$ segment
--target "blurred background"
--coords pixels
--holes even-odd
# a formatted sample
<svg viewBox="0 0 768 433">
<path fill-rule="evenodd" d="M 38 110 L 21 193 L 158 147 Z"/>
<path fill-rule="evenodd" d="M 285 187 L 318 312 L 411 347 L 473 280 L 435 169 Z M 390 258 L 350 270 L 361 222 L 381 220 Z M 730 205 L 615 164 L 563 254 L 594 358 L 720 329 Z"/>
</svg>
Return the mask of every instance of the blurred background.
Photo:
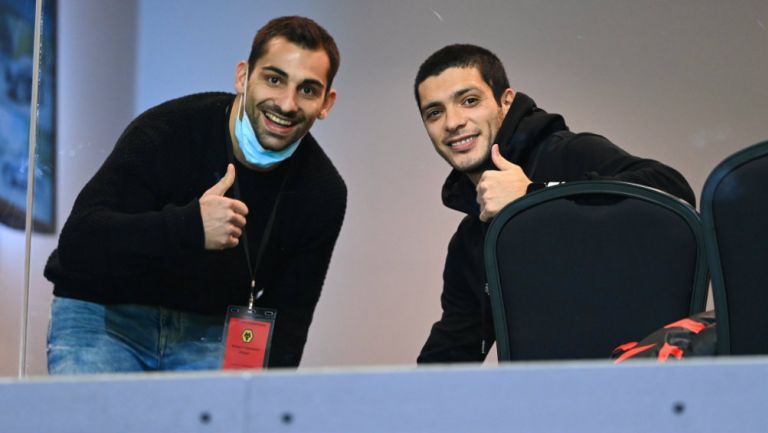
<svg viewBox="0 0 768 433">
<path fill-rule="evenodd" d="M 38 116 L 51 115 L 52 122 L 40 121 L 38 137 L 48 138 L 50 156 L 39 150 L 35 176 L 41 175 L 35 203 L 36 230 L 31 239 L 29 331 L 26 364 L 29 375 L 45 374 L 45 343 L 52 286 L 41 274 L 78 192 L 103 162 L 126 125 L 140 112 L 166 100 L 190 93 L 215 90 L 233 91 L 235 63 L 247 57 L 254 32 L 272 17 L 297 14 L 314 18 L 335 37 L 343 58 L 335 84 L 339 98 L 329 118 L 316 124 L 313 133 L 345 178 L 349 191 L 347 214 L 309 336 L 301 368 L 400 364 L 413 365 L 432 323 L 439 318 L 442 266 L 448 241 L 462 215 L 441 206 L 440 187 L 450 169 L 434 151 L 422 126 L 413 96 L 413 78 L 423 59 L 449 42 L 477 43 L 495 52 L 505 64 L 512 87 L 533 97 L 544 110 L 563 114 L 571 130 L 601 133 L 632 154 L 662 161 L 682 171 L 699 197 L 707 175 L 726 155 L 768 138 L 768 3 L 763 0 L 642 0 L 478 0 L 366 1 L 188 0 L 46 0 L 54 9 L 43 53 L 50 65 L 41 69 L 41 87 L 54 83 L 48 92 L 53 101 Z M 17 375 L 24 285 L 24 231 L 11 223 L 20 219 L 19 211 L 4 206 L 0 236 L 0 376 Z M 10 77 L 18 59 L 7 59 L 12 50 L 3 45 L 3 112 L 11 110 Z M 5 176 L 0 197 L 26 187 L 26 167 Z M 3 0 L 1 37 L 17 27 L 10 0 Z M 0 115 L 3 137 L 10 128 Z"/>
</svg>

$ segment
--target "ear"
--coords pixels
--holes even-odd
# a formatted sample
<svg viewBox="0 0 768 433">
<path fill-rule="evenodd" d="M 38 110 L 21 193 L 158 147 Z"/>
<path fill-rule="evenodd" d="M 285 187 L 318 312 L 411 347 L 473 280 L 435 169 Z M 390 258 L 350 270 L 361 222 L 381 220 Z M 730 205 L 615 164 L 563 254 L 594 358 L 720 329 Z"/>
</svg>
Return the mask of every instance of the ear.
<svg viewBox="0 0 768 433">
<path fill-rule="evenodd" d="M 240 94 L 244 93 L 244 88 L 247 70 L 248 70 L 248 62 L 244 60 L 239 62 L 236 66 L 234 86 L 236 93 Z"/>
<path fill-rule="evenodd" d="M 506 117 L 506 115 L 513 102 L 516 93 L 512 88 L 507 88 L 501 96 L 500 100 L 503 113 Z"/>
<path fill-rule="evenodd" d="M 330 112 L 335 102 L 336 98 L 336 91 L 332 88 L 325 97 L 325 99 L 323 103 L 323 107 L 318 115 L 318 119 L 325 119 Z"/>
</svg>

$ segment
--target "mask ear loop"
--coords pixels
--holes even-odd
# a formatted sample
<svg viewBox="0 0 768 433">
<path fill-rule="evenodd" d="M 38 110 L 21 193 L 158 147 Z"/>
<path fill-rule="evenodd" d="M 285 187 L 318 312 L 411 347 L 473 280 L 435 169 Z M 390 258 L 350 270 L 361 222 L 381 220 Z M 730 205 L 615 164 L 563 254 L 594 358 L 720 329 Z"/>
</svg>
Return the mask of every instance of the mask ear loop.
<svg viewBox="0 0 768 433">
<path fill-rule="evenodd" d="M 244 90 L 243 95 L 240 102 L 239 113 L 238 117 L 241 119 L 245 112 L 245 102 L 247 98 L 248 77 L 249 73 L 249 65 L 246 65 L 246 72 L 245 77 Z"/>
</svg>

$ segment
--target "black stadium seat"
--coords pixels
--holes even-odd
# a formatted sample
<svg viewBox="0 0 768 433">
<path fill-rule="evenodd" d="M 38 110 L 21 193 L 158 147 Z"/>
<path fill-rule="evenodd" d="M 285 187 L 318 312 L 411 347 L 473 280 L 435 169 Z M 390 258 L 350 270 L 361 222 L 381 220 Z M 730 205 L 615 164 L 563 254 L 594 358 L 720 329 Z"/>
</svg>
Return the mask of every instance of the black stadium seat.
<svg viewBox="0 0 768 433">
<path fill-rule="evenodd" d="M 696 211 L 682 200 L 652 188 L 617 181 L 585 181 L 564 184 L 540 190 L 511 203 L 495 217 L 488 229 L 485 247 L 486 267 L 500 361 L 524 360 L 607 358 L 618 344 L 638 340 L 664 325 L 703 310 L 706 302 L 707 274 L 701 223 Z"/>
<path fill-rule="evenodd" d="M 712 171 L 704 186 L 701 199 L 701 214 L 709 258 L 717 320 L 718 354 L 768 354 L 768 141 L 747 148 L 727 158 Z"/>
</svg>

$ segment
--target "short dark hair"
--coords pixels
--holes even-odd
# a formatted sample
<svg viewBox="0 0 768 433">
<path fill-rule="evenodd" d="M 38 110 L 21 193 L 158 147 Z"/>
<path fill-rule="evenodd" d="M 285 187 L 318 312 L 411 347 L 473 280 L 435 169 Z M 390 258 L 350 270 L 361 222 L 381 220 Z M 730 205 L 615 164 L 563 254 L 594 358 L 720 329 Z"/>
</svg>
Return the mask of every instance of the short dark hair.
<svg viewBox="0 0 768 433">
<path fill-rule="evenodd" d="M 494 53 L 484 48 L 469 44 L 453 44 L 444 47 L 434 53 L 423 62 L 417 73 L 414 85 L 414 92 L 417 103 L 420 107 L 421 102 L 417 87 L 426 79 L 440 74 L 447 69 L 454 67 L 465 68 L 474 67 L 478 69 L 483 79 L 491 88 L 497 103 L 501 104 L 501 97 L 506 89 L 510 87 L 508 79 L 502 63 Z"/>
<path fill-rule="evenodd" d="M 299 16 L 285 16 L 272 19 L 258 31 L 254 37 L 248 61 L 249 71 L 253 71 L 257 62 L 266 52 L 266 46 L 273 38 L 282 37 L 290 42 L 308 50 L 324 49 L 328 57 L 330 65 L 328 72 L 326 94 L 330 89 L 334 78 L 339 68 L 340 58 L 339 52 L 335 41 L 325 29 L 311 19 Z"/>
</svg>

